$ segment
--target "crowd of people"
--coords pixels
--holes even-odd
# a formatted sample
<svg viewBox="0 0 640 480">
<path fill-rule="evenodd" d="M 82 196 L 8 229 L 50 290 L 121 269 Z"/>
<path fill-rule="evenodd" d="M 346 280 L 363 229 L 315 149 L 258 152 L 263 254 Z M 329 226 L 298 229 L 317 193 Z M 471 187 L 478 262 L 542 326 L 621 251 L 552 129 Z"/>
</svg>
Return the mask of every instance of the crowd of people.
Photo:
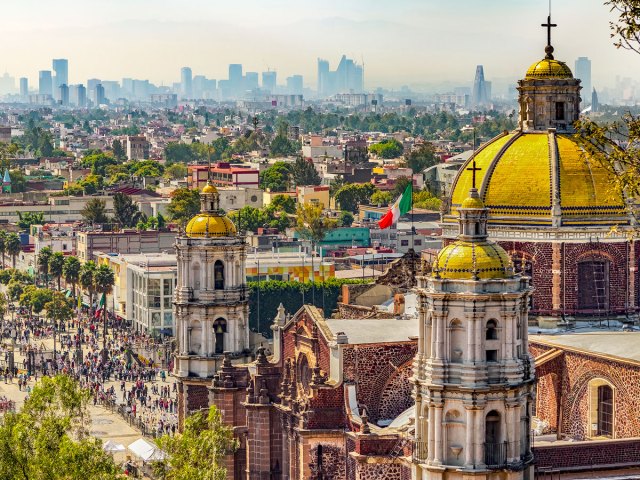
<svg viewBox="0 0 640 480">
<path fill-rule="evenodd" d="M 163 348 L 148 336 L 133 333 L 112 319 L 106 342 L 106 356 L 103 350 L 102 321 L 83 311 L 78 319 L 53 326 L 41 319 L 33 318 L 24 312 L 19 312 L 12 322 L 4 321 L 2 345 L 0 349 L 0 359 L 4 358 L 4 368 L 0 368 L 0 376 L 4 377 L 5 383 L 17 380 L 19 389 L 29 393 L 38 375 L 68 374 L 76 378 L 82 387 L 90 390 L 94 404 L 115 407 L 133 425 L 137 426 L 145 434 L 155 436 L 166 434 L 175 434 L 177 427 L 177 391 L 176 384 L 167 383 L 167 371 L 160 365 L 139 355 L 140 351 L 153 354 L 153 349 Z M 49 345 L 45 346 L 45 340 L 53 337 L 56 333 L 55 350 Z M 4 404 L 0 397 L 0 411 Z"/>
</svg>

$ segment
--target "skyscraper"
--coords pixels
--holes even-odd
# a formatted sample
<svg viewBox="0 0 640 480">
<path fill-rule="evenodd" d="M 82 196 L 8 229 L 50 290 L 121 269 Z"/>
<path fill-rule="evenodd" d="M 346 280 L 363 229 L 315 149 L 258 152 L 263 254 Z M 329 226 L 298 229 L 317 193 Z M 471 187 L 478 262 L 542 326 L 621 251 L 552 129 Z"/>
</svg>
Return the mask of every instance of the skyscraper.
<svg viewBox="0 0 640 480">
<path fill-rule="evenodd" d="M 77 84 L 79 85 L 74 85 L 70 87 L 69 91 L 70 103 L 78 107 L 82 108 L 86 107 L 86 88 L 81 84 Z"/>
<path fill-rule="evenodd" d="M 591 111 L 594 112 L 598 112 L 599 110 L 599 104 L 598 95 L 594 87 L 592 92 L 591 99 L 591 107 L 592 107 Z"/>
<path fill-rule="evenodd" d="M 60 85 L 69 85 L 68 74 L 68 59 L 53 59 L 52 64 L 52 68 L 55 75 L 53 79 L 53 90 L 56 96 L 56 100 L 60 100 Z"/>
<path fill-rule="evenodd" d="M 53 91 L 52 76 L 51 71 L 45 71 L 39 71 L 39 94 L 44 95 L 51 95 L 52 97 Z"/>
<path fill-rule="evenodd" d="M 357 64 L 352 60 L 343 55 L 336 70 L 332 72 L 329 68 L 329 62 L 322 59 L 318 59 L 318 94 L 322 97 L 327 97 L 339 93 L 362 93 L 364 90 L 364 74 L 363 67 Z"/>
<path fill-rule="evenodd" d="M 488 100 L 485 82 L 483 66 L 479 64 L 476 68 L 472 98 L 472 105 L 475 107 L 484 106 L 488 104 Z"/>
<path fill-rule="evenodd" d="M 243 68 L 241 64 L 230 64 L 229 67 L 229 77 L 228 75 L 229 82 L 228 86 L 231 94 L 236 95 L 243 90 Z"/>
<path fill-rule="evenodd" d="M 96 106 L 103 105 L 101 104 L 106 104 L 105 92 L 104 88 L 101 84 L 97 84 L 95 87 L 95 100 Z"/>
<path fill-rule="evenodd" d="M 244 79 L 244 89 L 247 90 L 253 90 L 258 88 L 259 84 L 259 76 L 257 72 L 246 72 Z"/>
<path fill-rule="evenodd" d="M 27 98 L 29 93 L 28 90 L 28 78 L 24 77 L 21 77 L 19 81 L 20 89 L 20 95 L 22 99 L 26 99 Z"/>
<path fill-rule="evenodd" d="M 183 67 L 181 70 L 181 93 L 183 98 L 192 98 L 193 94 L 192 83 L 192 72 L 191 68 L 187 67 Z"/>
<path fill-rule="evenodd" d="M 303 75 L 293 75 L 286 78 L 287 93 L 294 95 L 301 95 L 303 92 Z"/>
<path fill-rule="evenodd" d="M 574 71 L 575 77 L 581 79 L 582 91 L 582 105 L 587 105 L 590 101 L 589 95 L 592 91 L 591 74 L 591 62 L 588 57 L 578 57 L 575 62 L 575 67 Z"/>
<path fill-rule="evenodd" d="M 329 79 L 329 61 L 322 59 L 318 59 L 318 72 L 317 89 L 319 96 L 323 96 L 323 97 L 328 95 Z"/>
<path fill-rule="evenodd" d="M 62 106 L 66 106 L 69 105 L 69 88 L 67 84 L 63 84 L 58 87 L 58 103 L 62 105 Z"/>
<path fill-rule="evenodd" d="M 275 93 L 277 82 L 277 72 L 273 71 L 262 72 L 262 88 L 270 93 Z"/>
</svg>

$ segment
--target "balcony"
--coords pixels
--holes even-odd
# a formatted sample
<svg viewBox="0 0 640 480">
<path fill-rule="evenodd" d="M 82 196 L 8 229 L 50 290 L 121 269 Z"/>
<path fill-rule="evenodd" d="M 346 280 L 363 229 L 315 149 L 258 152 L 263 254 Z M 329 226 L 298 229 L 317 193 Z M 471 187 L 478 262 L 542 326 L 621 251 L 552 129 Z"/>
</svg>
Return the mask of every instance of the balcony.
<svg viewBox="0 0 640 480">
<path fill-rule="evenodd" d="M 416 441 L 413 445 L 412 458 L 414 463 L 426 463 L 428 456 L 428 441 Z"/>
<path fill-rule="evenodd" d="M 484 462 L 487 468 L 493 469 L 502 468 L 507 466 L 507 442 L 501 442 L 497 443 L 484 443 Z"/>
</svg>

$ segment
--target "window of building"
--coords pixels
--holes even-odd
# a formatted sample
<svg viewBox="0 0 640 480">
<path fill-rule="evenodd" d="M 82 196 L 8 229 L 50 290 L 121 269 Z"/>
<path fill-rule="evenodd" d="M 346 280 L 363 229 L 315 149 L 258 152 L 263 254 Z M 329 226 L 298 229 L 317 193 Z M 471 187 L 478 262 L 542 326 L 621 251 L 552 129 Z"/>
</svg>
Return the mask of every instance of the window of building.
<svg viewBox="0 0 640 480">
<path fill-rule="evenodd" d="M 171 295 L 172 291 L 171 279 L 167 279 L 163 280 L 163 292 L 165 296 L 170 295 Z"/>
<path fill-rule="evenodd" d="M 409 241 L 407 240 L 401 240 L 401 246 L 407 246 L 409 245 Z"/>
<path fill-rule="evenodd" d="M 496 340 L 498 339 L 497 328 L 497 324 L 495 320 L 489 320 L 486 325 L 486 332 L 485 336 L 486 340 Z"/>
<path fill-rule="evenodd" d="M 597 394 L 598 394 L 597 417 L 597 434 L 600 436 L 606 436 L 610 437 L 613 436 L 613 389 L 608 385 L 602 385 L 598 387 Z"/>
<path fill-rule="evenodd" d="M 219 290 L 224 290 L 224 265 L 221 260 L 217 260 L 214 265 L 214 289 Z"/>
<path fill-rule="evenodd" d="M 415 239 L 414 241 L 414 245 L 417 246 L 421 246 L 422 244 L 422 243 L 421 239 Z"/>
<path fill-rule="evenodd" d="M 486 350 L 486 361 L 489 362 L 497 362 L 498 360 L 498 351 L 496 350 Z"/>
<path fill-rule="evenodd" d="M 556 102 L 555 107 L 556 105 L 556 120 L 559 121 L 564 121 L 565 119 L 565 103 L 563 102 Z"/>
<path fill-rule="evenodd" d="M 160 280 L 158 279 L 150 279 L 148 285 L 148 295 L 153 296 L 153 295 L 158 296 L 160 295 Z"/>
<path fill-rule="evenodd" d="M 224 335 L 227 331 L 227 321 L 221 318 L 214 321 L 213 327 L 215 336 L 215 353 L 220 354 L 224 353 Z"/>
<path fill-rule="evenodd" d="M 165 312 L 163 316 L 163 325 L 166 326 L 171 326 L 173 322 L 173 316 L 172 312 Z"/>
<path fill-rule="evenodd" d="M 158 312 L 153 312 L 151 318 L 151 322 L 153 326 L 159 326 L 160 324 L 160 313 Z"/>
<path fill-rule="evenodd" d="M 585 313 L 596 312 L 606 312 L 609 308 L 609 273 L 608 262 L 601 260 L 592 260 L 578 263 L 578 303 L 577 308 Z"/>
<path fill-rule="evenodd" d="M 170 308 L 171 308 L 172 302 L 172 297 L 170 296 L 165 296 L 163 299 L 163 305 L 165 309 Z"/>
</svg>

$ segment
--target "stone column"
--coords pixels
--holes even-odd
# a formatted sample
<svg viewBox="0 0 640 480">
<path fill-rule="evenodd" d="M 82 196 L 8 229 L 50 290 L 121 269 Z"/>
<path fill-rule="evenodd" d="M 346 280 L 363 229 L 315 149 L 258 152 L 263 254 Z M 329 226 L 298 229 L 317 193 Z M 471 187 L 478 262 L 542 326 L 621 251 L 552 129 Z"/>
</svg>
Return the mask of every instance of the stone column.
<svg viewBox="0 0 640 480">
<path fill-rule="evenodd" d="M 559 242 L 552 242 L 552 309 L 555 313 L 559 313 L 563 309 L 562 300 L 562 287 L 561 283 L 562 277 L 562 255 L 561 250 L 562 244 Z"/>
<path fill-rule="evenodd" d="M 435 409 L 433 405 L 429 405 L 428 415 L 429 419 L 428 428 L 428 463 L 432 462 L 434 458 L 435 444 Z M 442 428 L 439 425 L 438 428 Z"/>
<path fill-rule="evenodd" d="M 519 460 L 519 450 L 516 450 L 516 430 L 517 432 L 516 423 L 520 421 L 520 419 L 516 417 L 516 411 L 517 403 L 507 402 L 506 405 L 506 436 L 505 440 L 507 441 L 507 459 L 509 462 Z"/>
<path fill-rule="evenodd" d="M 465 462 L 464 467 L 468 469 L 472 468 L 474 464 L 474 435 L 473 437 L 474 429 L 474 415 L 475 411 L 472 405 L 468 405 L 470 406 L 465 405 L 465 413 L 466 419 L 465 424 L 465 436 L 466 434 L 464 451 L 465 453 Z"/>
<path fill-rule="evenodd" d="M 473 434 L 475 439 L 475 444 L 474 453 L 475 461 L 476 465 L 484 465 L 484 443 L 485 437 L 484 414 L 484 409 L 477 408 L 479 409 L 474 410 L 475 422 L 475 426 Z"/>
<path fill-rule="evenodd" d="M 444 427 L 442 422 L 443 404 L 438 404 L 434 406 L 435 430 L 435 442 L 434 440 L 435 447 L 433 463 L 439 465 L 443 463 L 443 429 Z"/>
</svg>

